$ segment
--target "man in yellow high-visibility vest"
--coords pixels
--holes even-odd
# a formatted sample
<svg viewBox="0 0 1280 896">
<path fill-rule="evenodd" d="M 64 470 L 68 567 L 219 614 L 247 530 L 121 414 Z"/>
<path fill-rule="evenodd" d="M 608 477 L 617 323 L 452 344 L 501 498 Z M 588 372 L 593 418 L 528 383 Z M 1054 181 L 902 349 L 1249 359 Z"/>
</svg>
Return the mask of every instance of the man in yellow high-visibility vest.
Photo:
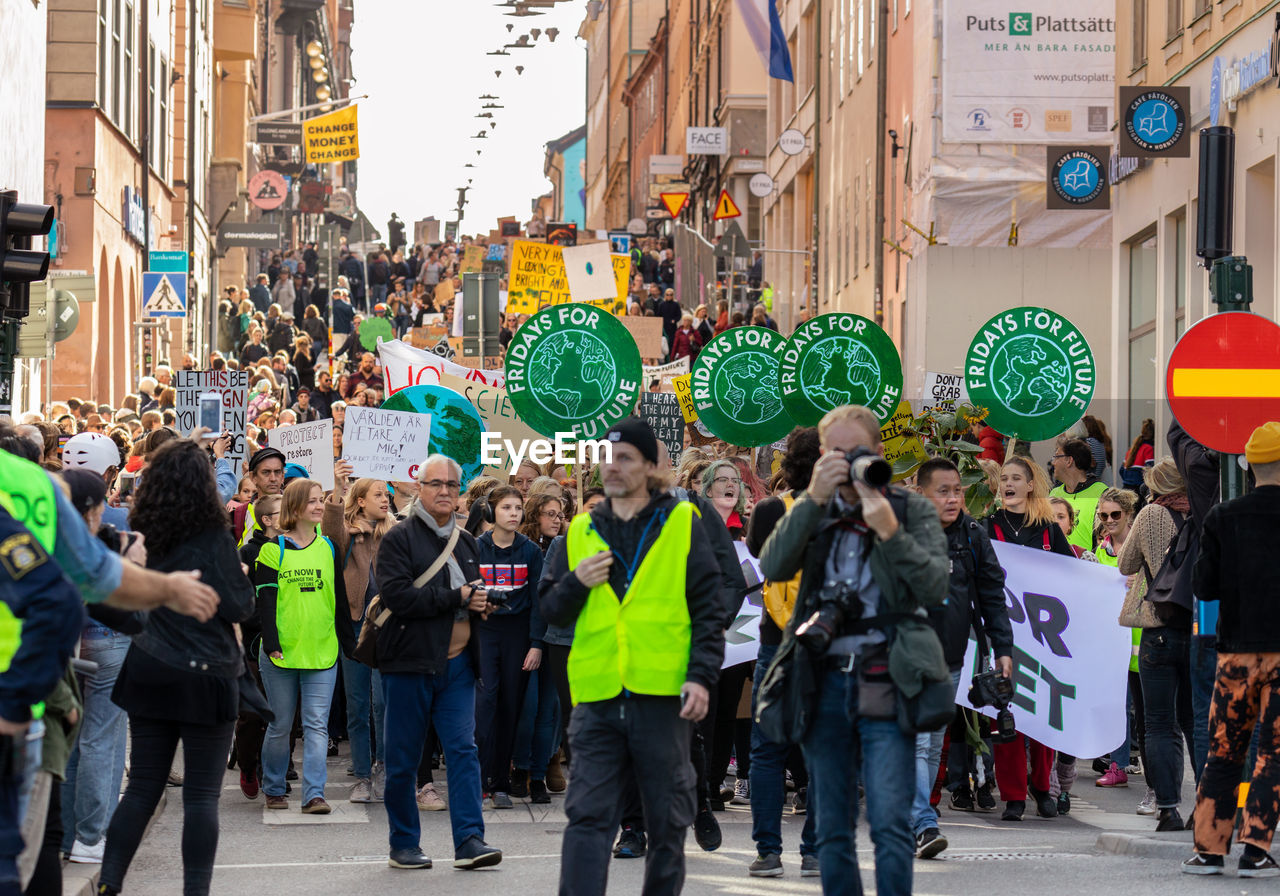
<svg viewBox="0 0 1280 896">
<path fill-rule="evenodd" d="M 704 718 L 723 657 L 723 616 L 719 569 L 692 504 L 673 497 L 658 470 L 658 442 L 648 423 L 629 417 L 607 431 L 613 454 L 600 468 L 607 500 L 571 523 L 565 557 L 552 562 L 543 577 L 542 613 L 551 623 L 577 626 L 568 661 L 568 680 L 574 706 L 570 732 L 574 771 L 564 806 L 569 822 L 563 841 L 560 894 L 604 894 L 612 841 L 622 808 L 616 794 L 632 774 L 640 786 L 649 843 L 644 886 L 645 893 L 679 893 L 684 881 L 683 839 L 695 816 L 695 773 L 689 757 L 692 723 Z"/>
</svg>

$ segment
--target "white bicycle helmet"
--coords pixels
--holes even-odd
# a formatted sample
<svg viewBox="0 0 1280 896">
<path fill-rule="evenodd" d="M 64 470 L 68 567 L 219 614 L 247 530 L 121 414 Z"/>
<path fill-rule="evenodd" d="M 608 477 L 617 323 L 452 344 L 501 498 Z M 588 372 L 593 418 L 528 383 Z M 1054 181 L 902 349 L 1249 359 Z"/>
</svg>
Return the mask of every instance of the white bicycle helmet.
<svg viewBox="0 0 1280 896">
<path fill-rule="evenodd" d="M 77 435 L 68 440 L 63 448 L 62 459 L 64 467 L 90 470 L 102 476 L 112 467 L 120 467 L 120 456 L 118 447 L 112 439 L 103 434 L 85 432 Z"/>
</svg>

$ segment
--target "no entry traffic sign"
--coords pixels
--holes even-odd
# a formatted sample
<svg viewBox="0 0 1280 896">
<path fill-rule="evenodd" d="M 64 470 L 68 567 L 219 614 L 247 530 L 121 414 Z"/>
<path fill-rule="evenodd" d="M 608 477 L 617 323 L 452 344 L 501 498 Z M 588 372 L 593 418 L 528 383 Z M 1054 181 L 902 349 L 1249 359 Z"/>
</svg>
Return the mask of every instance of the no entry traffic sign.
<svg viewBox="0 0 1280 896">
<path fill-rule="evenodd" d="M 1241 454 L 1253 429 L 1265 422 L 1280 420 L 1280 325 L 1260 315 L 1246 312 L 1226 312 L 1211 315 L 1188 330 L 1174 347 L 1167 370 L 1166 387 L 1172 413 L 1186 432 L 1206 447 L 1229 454 Z"/>
</svg>

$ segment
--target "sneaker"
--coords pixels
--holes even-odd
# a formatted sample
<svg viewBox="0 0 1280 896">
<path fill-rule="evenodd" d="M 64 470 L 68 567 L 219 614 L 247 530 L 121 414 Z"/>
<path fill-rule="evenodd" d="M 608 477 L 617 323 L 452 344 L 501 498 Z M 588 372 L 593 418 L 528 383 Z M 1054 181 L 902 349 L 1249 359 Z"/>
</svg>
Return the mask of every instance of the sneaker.
<svg viewBox="0 0 1280 896">
<path fill-rule="evenodd" d="M 731 805 L 737 805 L 750 806 L 750 790 L 749 781 L 745 779 L 738 779 L 735 783 L 734 792 L 731 801 Z"/>
<path fill-rule="evenodd" d="M 291 761 L 285 776 L 287 781 L 294 781 L 299 779 L 299 774 Z"/>
<path fill-rule="evenodd" d="M 339 750 L 337 742 L 331 737 L 328 738 L 327 753 L 327 757 L 333 757 L 339 755 Z"/>
<path fill-rule="evenodd" d="M 1025 801 L 1008 801 L 1001 817 L 1003 821 L 1022 822 L 1025 811 Z"/>
<path fill-rule="evenodd" d="M 803 855 L 801 861 L 801 866 L 800 877 L 820 877 L 820 867 L 817 855 Z"/>
<path fill-rule="evenodd" d="M 371 798 L 373 802 L 383 802 L 385 789 L 385 764 L 379 761 L 374 763 L 372 770 L 372 777 Z"/>
<path fill-rule="evenodd" d="M 492 808 L 496 810 L 505 809 L 513 809 L 513 804 L 511 798 L 506 792 L 494 792 L 491 796 L 491 802 Z"/>
<path fill-rule="evenodd" d="M 1092 759 L 1092 767 L 1094 771 L 1100 775 L 1105 775 L 1114 764 L 1106 757 Z"/>
<path fill-rule="evenodd" d="M 1269 854 L 1265 854 L 1255 860 L 1242 855 L 1239 861 L 1237 876 L 1243 878 L 1266 878 L 1280 876 L 1280 867 Z"/>
<path fill-rule="evenodd" d="M 732 799 L 736 791 L 736 778 L 734 786 L 722 785 L 719 792 L 720 801 L 728 803 L 727 802 Z"/>
<path fill-rule="evenodd" d="M 946 849 L 948 845 L 948 841 L 937 828 L 929 828 L 916 836 L 916 857 L 922 859 L 932 859 Z"/>
<path fill-rule="evenodd" d="M 354 803 L 372 803 L 371 784 L 370 779 L 366 778 L 358 778 L 349 795 L 349 802 Z"/>
<path fill-rule="evenodd" d="M 807 787 L 801 787 L 794 792 L 792 804 L 792 815 L 802 815 L 807 813 Z"/>
<path fill-rule="evenodd" d="M 515 769 L 512 774 L 509 793 L 511 797 L 522 799 L 528 798 L 530 793 L 529 782 L 529 774 L 528 770 L 520 769 Z"/>
<path fill-rule="evenodd" d="M 976 797 L 977 809 L 984 812 L 993 811 L 996 807 L 996 802 L 993 794 L 991 785 L 987 783 L 978 788 L 976 792 Z"/>
<path fill-rule="evenodd" d="M 1180 869 L 1182 873 L 1198 875 L 1221 875 L 1224 871 L 1224 856 L 1207 854 L 1196 852 L 1182 863 Z M 1244 862 L 1243 856 L 1240 862 Z"/>
<path fill-rule="evenodd" d="M 1184 830 L 1184 823 L 1177 808 L 1175 807 L 1158 809 L 1159 815 L 1156 832 L 1177 831 Z"/>
<path fill-rule="evenodd" d="M 309 814 L 326 815 L 331 813 L 331 806 L 321 797 L 315 797 L 305 803 L 300 811 L 304 814 Z"/>
<path fill-rule="evenodd" d="M 240 777 L 240 788 L 243 794 L 247 799 L 252 800 L 256 799 L 260 791 L 260 785 L 256 777 L 241 770 Z"/>
<path fill-rule="evenodd" d="M 1043 791 L 1038 791 L 1033 788 L 1029 788 L 1030 794 L 1035 801 L 1037 815 L 1046 818 L 1052 818 L 1057 816 L 1057 800 L 1047 792 Z"/>
<path fill-rule="evenodd" d="M 267 795 L 265 799 L 265 807 L 269 810 L 286 810 L 289 808 L 287 797 L 283 795 L 275 796 L 271 795 Z"/>
<path fill-rule="evenodd" d="M 564 774 L 562 762 L 558 752 L 551 760 L 546 769 L 546 777 L 545 781 L 548 791 L 552 793 L 562 793 L 566 791 L 567 783 Z"/>
<path fill-rule="evenodd" d="M 1131 776 L 1136 775 L 1142 775 L 1142 770 L 1140 764 L 1134 763 L 1125 767 L 1126 774 Z"/>
<path fill-rule="evenodd" d="M 647 842 L 645 834 L 636 830 L 631 824 L 623 824 L 621 833 L 613 851 L 614 858 L 622 859 L 643 857 L 647 850 Z"/>
<path fill-rule="evenodd" d="M 442 811 L 446 809 L 446 804 L 436 791 L 434 787 L 433 783 L 427 783 L 417 791 L 416 798 L 417 804 L 420 811 Z"/>
<path fill-rule="evenodd" d="M 969 788 L 967 787 L 961 787 L 951 793 L 950 800 L 950 806 L 953 811 L 964 812 L 974 812 L 975 806 L 973 795 Z"/>
<path fill-rule="evenodd" d="M 1124 770 L 1120 769 L 1117 763 L 1112 762 L 1105 774 L 1097 779 L 1094 786 L 1103 787 L 1127 787 L 1128 781 L 1127 774 Z"/>
<path fill-rule="evenodd" d="M 423 853 L 419 847 L 392 850 L 389 855 L 388 865 L 393 868 L 407 870 L 428 869 L 432 868 L 432 860 Z"/>
<path fill-rule="evenodd" d="M 80 864 L 101 864 L 105 851 L 105 836 L 98 843 L 91 846 L 85 844 L 77 838 L 74 842 L 73 847 L 68 857 L 70 862 Z"/>
<path fill-rule="evenodd" d="M 182 787 L 184 783 L 184 777 L 182 773 L 175 771 L 171 771 L 167 778 L 167 785 L 171 787 Z"/>
<path fill-rule="evenodd" d="M 1153 789 L 1148 788 L 1145 797 L 1140 803 L 1136 811 L 1137 815 L 1149 816 L 1157 815 L 1156 800 L 1155 793 Z"/>
<path fill-rule="evenodd" d="M 531 804 L 551 804 L 551 798 L 546 785 L 544 781 L 533 780 L 529 782 L 530 800 Z"/>
<path fill-rule="evenodd" d="M 780 855 L 772 853 L 767 854 L 758 854 L 756 859 L 749 865 L 748 874 L 753 877 L 780 877 L 784 874 Z"/>
<path fill-rule="evenodd" d="M 695 839 L 701 849 L 709 852 L 718 849 L 722 843 L 722 834 L 719 824 L 709 808 L 705 806 L 698 811 L 694 821 Z"/>
<path fill-rule="evenodd" d="M 500 863 L 502 859 L 502 850 L 487 845 L 479 835 L 473 835 L 463 842 L 461 846 L 455 851 L 454 868 L 462 870 L 476 870 L 482 868 L 494 866 Z"/>
<path fill-rule="evenodd" d="M 1057 812 L 1059 816 L 1070 814 L 1071 804 L 1069 793 L 1061 792 L 1057 799 Z"/>
</svg>

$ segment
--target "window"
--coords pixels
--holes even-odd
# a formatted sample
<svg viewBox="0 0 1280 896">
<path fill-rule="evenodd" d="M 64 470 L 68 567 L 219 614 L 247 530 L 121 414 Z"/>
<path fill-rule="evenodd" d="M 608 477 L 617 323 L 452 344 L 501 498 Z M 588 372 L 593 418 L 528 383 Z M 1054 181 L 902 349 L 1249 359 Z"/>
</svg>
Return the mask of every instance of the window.
<svg viewBox="0 0 1280 896">
<path fill-rule="evenodd" d="M 854 189 L 851 207 L 852 211 L 850 229 L 852 233 L 852 255 L 853 277 L 857 278 L 860 265 L 860 236 L 858 224 L 858 209 L 862 187 L 860 178 L 854 177 Z"/>
<path fill-rule="evenodd" d="M 107 108 L 107 87 L 109 78 L 108 69 L 108 0 L 99 0 L 98 13 L 98 105 L 105 112 Z"/>
<path fill-rule="evenodd" d="M 837 3 L 838 29 L 839 33 L 836 54 L 839 78 L 839 94 L 842 98 L 848 91 L 846 60 L 847 53 L 843 52 L 847 37 L 849 26 L 847 19 L 847 5 L 850 0 L 841 0 Z"/>
<path fill-rule="evenodd" d="M 874 52 L 876 40 L 876 13 L 878 4 L 881 0 L 870 0 L 868 5 L 869 15 L 869 45 Z"/>
<path fill-rule="evenodd" d="M 126 135 L 133 137 L 135 129 L 135 119 L 133 101 L 135 74 L 134 56 L 135 52 L 134 5 L 132 0 L 127 1 L 125 7 L 124 44 L 124 90 L 123 119 L 118 122 Z"/>
<path fill-rule="evenodd" d="M 1129 411 L 1128 416 L 1129 432 L 1136 435 L 1144 418 L 1155 418 L 1157 385 L 1161 364 L 1156 356 L 1157 276 L 1157 241 L 1154 233 L 1138 239 L 1128 245 L 1129 277 L 1129 353 L 1128 364 L 1129 382 L 1128 395 Z"/>
<path fill-rule="evenodd" d="M 1208 14 L 1212 8 L 1212 0 L 1195 0 L 1194 5 L 1194 18 L 1199 18 L 1200 16 Z"/>
<path fill-rule="evenodd" d="M 159 100 L 157 127 L 153 132 L 153 139 L 156 150 L 156 160 L 155 165 L 162 180 L 167 180 L 169 161 L 169 115 L 170 93 L 170 64 L 168 59 L 162 56 L 160 62 L 157 87 Z"/>
<path fill-rule="evenodd" d="M 1147 63 L 1147 37 L 1146 33 L 1147 25 L 1147 0 L 1133 0 L 1133 10 L 1132 21 L 1133 25 L 1132 44 L 1132 68 L 1136 70 Z"/>
<path fill-rule="evenodd" d="M 1186 264 L 1187 260 L 1187 217 L 1183 215 L 1175 219 L 1174 226 L 1175 247 L 1174 252 L 1174 268 L 1173 277 L 1175 338 L 1180 338 L 1186 330 L 1187 286 Z"/>
<path fill-rule="evenodd" d="M 869 266 L 872 261 L 872 240 L 873 236 L 872 215 L 873 205 L 871 201 L 871 193 L 874 188 L 874 183 L 872 179 L 872 161 L 868 158 L 865 162 L 865 181 L 867 185 L 867 189 L 864 199 L 864 205 L 865 221 L 864 234 L 866 242 L 866 254 L 865 265 Z"/>
<path fill-rule="evenodd" d="M 149 42 L 147 59 L 148 67 L 148 73 L 146 119 L 147 134 L 154 136 L 155 132 L 156 90 L 156 55 L 154 43 Z M 154 165 L 155 155 L 155 144 L 153 139 L 151 145 L 151 157 L 148 162 Z"/>
<path fill-rule="evenodd" d="M 864 6 L 865 0 L 857 0 L 856 14 L 857 18 L 856 39 L 856 57 L 857 71 L 859 78 L 863 74 L 865 63 L 865 13 Z M 873 4 L 879 0 L 872 0 Z"/>
<path fill-rule="evenodd" d="M 1167 0 L 1167 17 L 1166 40 L 1171 41 L 1183 32 L 1182 23 L 1182 8 L 1183 0 Z M 1195 0 L 1197 7 L 1201 4 L 1201 0 Z"/>
<path fill-rule="evenodd" d="M 122 20 L 121 5 L 121 0 L 114 0 L 111 26 L 112 32 L 112 82 L 110 119 L 119 125 L 121 119 L 121 86 L 123 78 L 121 70 L 122 54 L 122 45 L 121 24 Z"/>
</svg>

